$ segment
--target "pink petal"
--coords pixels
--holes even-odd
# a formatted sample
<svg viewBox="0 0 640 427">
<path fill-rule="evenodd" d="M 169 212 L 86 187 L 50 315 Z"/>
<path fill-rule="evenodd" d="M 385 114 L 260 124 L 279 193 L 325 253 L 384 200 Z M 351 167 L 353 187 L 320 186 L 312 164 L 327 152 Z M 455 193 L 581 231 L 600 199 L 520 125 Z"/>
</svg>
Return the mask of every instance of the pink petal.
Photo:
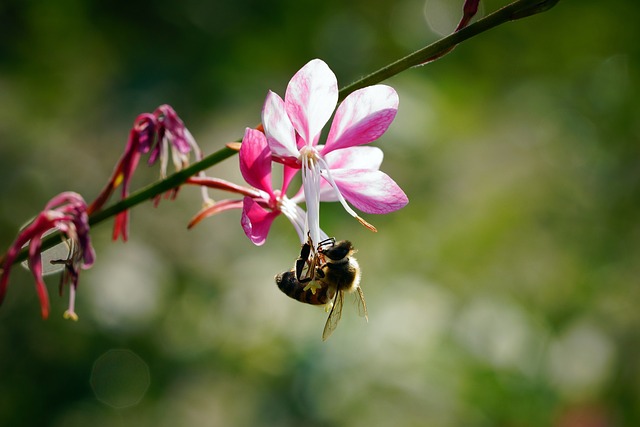
<svg viewBox="0 0 640 427">
<path fill-rule="evenodd" d="M 62 205 L 69 204 L 81 206 L 85 206 L 86 204 L 83 198 L 77 193 L 70 191 L 66 191 L 68 192 L 63 192 L 55 196 L 46 204 L 44 209 L 45 211 L 50 210 L 56 209 Z"/>
<path fill-rule="evenodd" d="M 326 145 L 323 150 L 323 154 L 341 148 L 369 143 L 380 137 L 387 129 L 395 117 L 398 106 L 398 95 L 394 89 L 385 85 L 375 85 L 358 90 L 350 94 L 341 104 L 338 108 L 328 136 Z"/>
<path fill-rule="evenodd" d="M 331 116 L 338 101 L 338 90 L 336 77 L 326 63 L 318 59 L 314 59 L 309 62 L 293 76 L 288 85 L 285 96 L 285 108 L 296 130 L 308 145 L 316 145 L 321 131 Z"/>
<path fill-rule="evenodd" d="M 39 231 L 38 228 L 40 223 L 46 219 L 40 214 L 35 220 L 21 231 L 11 246 L 7 251 L 2 261 L 2 265 L 0 279 L 0 305 L 2 302 L 6 292 L 10 272 L 14 262 L 20 252 L 22 247 Z"/>
<path fill-rule="evenodd" d="M 281 192 L 284 196 L 285 195 L 292 180 L 300 169 L 290 167 L 286 165 L 284 165 L 283 172 L 283 182 Z"/>
<path fill-rule="evenodd" d="M 112 236 L 112 240 L 115 241 L 120 237 L 122 237 L 122 239 L 125 243 L 128 239 L 129 217 L 129 211 L 125 210 L 117 214 L 115 218 Z"/>
<path fill-rule="evenodd" d="M 272 195 L 273 193 L 271 179 L 271 152 L 269 149 L 265 135 L 261 132 L 255 129 L 247 128 L 244 135 L 239 155 L 239 164 L 241 173 L 247 183 Z"/>
<path fill-rule="evenodd" d="M 85 232 L 81 232 L 78 226 L 75 227 L 78 229 L 78 241 L 83 252 L 83 260 L 82 269 L 89 269 L 94 263 L 96 258 L 96 254 L 91 242 L 88 227 Z"/>
<path fill-rule="evenodd" d="M 377 147 L 367 146 L 358 146 L 356 147 L 351 147 L 329 152 L 324 157 L 331 171 L 339 169 L 366 169 L 377 170 L 380 168 L 383 158 L 383 151 Z M 328 181 L 323 179 L 320 186 L 320 196 L 322 201 L 330 202 L 339 201 L 335 191 Z"/>
<path fill-rule="evenodd" d="M 380 148 L 371 146 L 356 146 L 328 152 L 324 157 L 331 170 L 336 169 L 379 169 L 381 165 L 384 156 L 383 152 Z"/>
<path fill-rule="evenodd" d="M 42 265 L 40 247 L 41 249 L 41 236 L 34 236 L 31 240 L 29 246 L 29 267 L 34 277 L 36 284 L 36 289 L 40 301 L 42 318 L 47 320 L 49 312 L 49 301 L 48 294 L 42 275 Z"/>
<path fill-rule="evenodd" d="M 406 195 L 398 185 L 387 175 L 381 171 L 360 169 L 354 170 L 340 169 L 331 171 L 331 175 L 345 198 L 358 209 L 366 213 L 377 214 L 383 214 L 398 210 L 403 207 L 408 203 L 408 199 Z"/>
<path fill-rule="evenodd" d="M 294 128 L 287 114 L 283 100 L 278 95 L 273 92 L 269 91 L 264 104 L 262 114 L 262 121 L 270 150 L 272 151 L 273 155 L 284 159 L 290 157 L 297 158 L 299 154 L 296 144 L 296 140 Z"/>
<path fill-rule="evenodd" d="M 249 239 L 256 245 L 260 246 L 264 243 L 274 219 L 279 215 L 280 211 L 270 211 L 263 208 L 259 204 L 249 197 L 245 197 L 243 203 L 243 211 L 241 221 L 242 228 Z"/>
</svg>

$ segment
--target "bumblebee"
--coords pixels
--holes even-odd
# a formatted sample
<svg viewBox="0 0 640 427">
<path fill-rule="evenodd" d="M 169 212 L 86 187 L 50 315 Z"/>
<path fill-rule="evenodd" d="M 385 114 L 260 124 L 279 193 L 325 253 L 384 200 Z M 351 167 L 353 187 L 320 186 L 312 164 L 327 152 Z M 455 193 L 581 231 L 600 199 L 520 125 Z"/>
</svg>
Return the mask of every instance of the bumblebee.
<svg viewBox="0 0 640 427">
<path fill-rule="evenodd" d="M 369 321 L 363 292 L 360 286 L 361 272 L 357 261 L 353 256 L 355 250 L 350 241 L 346 240 L 335 242 L 335 239 L 327 239 L 319 244 L 313 256 L 310 243 L 305 243 L 302 248 L 300 256 L 297 260 L 293 269 L 276 275 L 275 280 L 280 290 L 292 298 L 305 303 L 316 305 L 325 305 L 326 309 L 330 312 L 324 328 L 322 337 L 323 341 L 329 338 L 337 326 L 341 318 L 345 293 L 357 292 L 358 296 L 357 301 L 359 314 Z"/>
</svg>

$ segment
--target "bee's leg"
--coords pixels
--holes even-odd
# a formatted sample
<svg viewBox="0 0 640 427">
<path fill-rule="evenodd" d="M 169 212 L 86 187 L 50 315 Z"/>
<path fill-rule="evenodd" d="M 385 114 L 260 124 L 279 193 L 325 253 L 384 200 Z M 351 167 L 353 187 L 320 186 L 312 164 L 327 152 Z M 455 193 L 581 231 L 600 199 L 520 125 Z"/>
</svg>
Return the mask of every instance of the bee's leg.
<svg viewBox="0 0 640 427">
<path fill-rule="evenodd" d="M 335 237 L 332 237 L 328 238 L 319 242 L 317 246 L 318 249 L 322 248 L 325 246 L 329 246 L 327 245 L 334 246 L 335 244 Z"/>
<path fill-rule="evenodd" d="M 308 243 L 306 243 L 302 245 L 300 253 L 299 259 L 308 259 L 311 252 L 311 245 Z"/>
</svg>

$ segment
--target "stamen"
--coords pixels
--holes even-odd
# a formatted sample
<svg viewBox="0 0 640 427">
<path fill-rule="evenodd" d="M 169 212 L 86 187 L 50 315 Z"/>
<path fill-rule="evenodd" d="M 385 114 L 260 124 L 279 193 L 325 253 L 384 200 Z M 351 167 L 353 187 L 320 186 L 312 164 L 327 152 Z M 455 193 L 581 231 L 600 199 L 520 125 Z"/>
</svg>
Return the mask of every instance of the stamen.
<svg viewBox="0 0 640 427">
<path fill-rule="evenodd" d="M 78 321 L 79 319 L 78 315 L 74 312 L 68 311 L 70 310 L 66 310 L 63 315 L 63 318 L 66 320 Z"/>
<path fill-rule="evenodd" d="M 377 228 L 362 218 L 358 216 L 356 216 L 356 218 L 360 223 L 361 224 L 368 229 L 373 232 L 377 232 Z"/>
<path fill-rule="evenodd" d="M 74 285 L 72 284 L 69 291 L 70 292 L 69 301 L 69 308 L 64 312 L 63 317 L 64 319 L 69 320 L 78 321 L 78 316 L 75 312 L 74 305 L 75 307 L 75 300 L 76 290 Z"/>
</svg>

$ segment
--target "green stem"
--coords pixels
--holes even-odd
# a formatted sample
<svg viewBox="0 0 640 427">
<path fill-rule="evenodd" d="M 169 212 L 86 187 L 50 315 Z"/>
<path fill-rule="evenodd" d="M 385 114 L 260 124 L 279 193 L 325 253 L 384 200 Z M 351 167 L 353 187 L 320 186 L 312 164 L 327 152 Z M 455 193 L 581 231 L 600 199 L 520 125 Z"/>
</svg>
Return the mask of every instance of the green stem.
<svg viewBox="0 0 640 427">
<path fill-rule="evenodd" d="M 343 99 L 351 93 L 358 89 L 379 83 L 410 68 L 440 57 L 447 53 L 460 43 L 504 23 L 536 14 L 547 10 L 554 6 L 559 0 L 517 0 L 510 4 L 466 27 L 392 63 L 342 88 L 339 92 L 339 100 Z M 234 155 L 237 151 L 225 147 L 182 170 L 162 180 L 133 193 L 127 198 L 91 215 L 90 220 L 90 225 L 95 225 L 142 202 L 153 198 L 181 185 L 190 177 Z M 48 249 L 61 241 L 61 236 L 57 233 L 49 236 L 43 240 L 42 249 Z M 24 249 L 15 261 L 20 262 L 26 259 L 28 252 Z"/>
<path fill-rule="evenodd" d="M 341 89 L 339 95 L 339 100 L 343 99 L 355 90 L 379 83 L 410 68 L 438 58 L 447 53 L 457 45 L 464 41 L 489 30 L 504 23 L 543 12 L 553 7 L 560 0 L 517 0 L 470 25 L 435 42 L 400 59 L 360 79 Z"/>
<path fill-rule="evenodd" d="M 149 185 L 133 193 L 128 197 L 103 210 L 96 212 L 90 216 L 89 221 L 91 226 L 95 225 L 105 220 L 142 202 L 153 198 L 181 185 L 189 178 L 196 175 L 199 172 L 213 166 L 234 155 L 238 152 L 226 147 L 219 150 L 199 161 L 180 171 L 175 173 L 164 179 L 155 183 Z"/>
</svg>

